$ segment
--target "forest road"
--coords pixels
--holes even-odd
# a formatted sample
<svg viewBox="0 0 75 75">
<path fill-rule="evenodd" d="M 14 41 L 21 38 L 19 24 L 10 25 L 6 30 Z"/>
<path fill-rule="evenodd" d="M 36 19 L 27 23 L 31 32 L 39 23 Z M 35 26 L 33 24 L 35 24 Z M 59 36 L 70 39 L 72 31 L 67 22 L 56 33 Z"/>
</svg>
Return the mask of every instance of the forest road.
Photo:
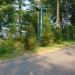
<svg viewBox="0 0 75 75">
<path fill-rule="evenodd" d="M 9 60 L 4 62 L 0 62 L 0 75 L 75 75 L 75 46 L 69 46 L 71 47 L 62 48 L 64 49 L 54 52 L 50 52 L 43 54 L 36 54 L 26 57 L 24 56 L 13 60 Z"/>
</svg>

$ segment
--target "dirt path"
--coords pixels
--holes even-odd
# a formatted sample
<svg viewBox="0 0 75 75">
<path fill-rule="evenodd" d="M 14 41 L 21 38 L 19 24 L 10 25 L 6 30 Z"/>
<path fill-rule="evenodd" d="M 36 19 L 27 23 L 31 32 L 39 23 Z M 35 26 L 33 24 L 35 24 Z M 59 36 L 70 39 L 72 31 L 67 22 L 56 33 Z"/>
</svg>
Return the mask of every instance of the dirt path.
<svg viewBox="0 0 75 75">
<path fill-rule="evenodd" d="M 33 55 L 30 57 L 30 56 L 26 58 L 24 57 L 18 59 L 6 61 L 7 62 L 1 62 L 0 65 L 0 75 L 75 75 L 75 46 L 70 46 L 72 47 L 68 47 L 61 50 L 55 52 L 51 52 L 50 54 L 50 52 L 42 54 L 43 55 L 39 54 Z"/>
</svg>

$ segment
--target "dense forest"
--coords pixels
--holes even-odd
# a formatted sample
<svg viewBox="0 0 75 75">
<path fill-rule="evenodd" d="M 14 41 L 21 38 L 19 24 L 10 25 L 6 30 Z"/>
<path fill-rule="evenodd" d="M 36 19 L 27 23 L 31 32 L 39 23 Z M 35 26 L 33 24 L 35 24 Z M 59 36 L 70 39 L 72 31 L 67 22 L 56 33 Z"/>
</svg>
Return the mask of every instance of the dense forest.
<svg viewBox="0 0 75 75">
<path fill-rule="evenodd" d="M 58 43 L 60 44 L 64 39 L 64 41 L 69 40 L 75 40 L 75 0 L 0 0 L 0 42 L 0 56 L 8 54 L 12 54 L 11 53 L 16 51 L 16 49 L 21 50 L 31 50 L 35 49 L 36 46 L 49 46 L 49 45 L 54 43 Z M 18 45 L 17 47 L 17 43 L 19 43 L 22 45 Z"/>
</svg>

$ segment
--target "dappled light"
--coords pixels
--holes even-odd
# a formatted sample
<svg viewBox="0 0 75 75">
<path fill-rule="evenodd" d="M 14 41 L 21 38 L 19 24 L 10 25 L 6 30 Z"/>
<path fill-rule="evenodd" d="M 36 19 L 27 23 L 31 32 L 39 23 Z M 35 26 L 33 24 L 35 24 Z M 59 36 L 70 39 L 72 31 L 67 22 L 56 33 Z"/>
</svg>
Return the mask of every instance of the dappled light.
<svg viewBox="0 0 75 75">
<path fill-rule="evenodd" d="M 75 0 L 0 0 L 0 75 L 75 75 Z"/>
</svg>

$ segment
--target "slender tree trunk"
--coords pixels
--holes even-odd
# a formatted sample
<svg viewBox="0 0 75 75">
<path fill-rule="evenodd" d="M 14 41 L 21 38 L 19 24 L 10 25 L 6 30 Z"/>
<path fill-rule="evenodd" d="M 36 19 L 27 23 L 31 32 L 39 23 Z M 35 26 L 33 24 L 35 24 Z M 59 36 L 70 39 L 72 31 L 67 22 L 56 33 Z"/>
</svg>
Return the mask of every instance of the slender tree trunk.
<svg viewBox="0 0 75 75">
<path fill-rule="evenodd" d="M 56 27 L 59 28 L 60 28 L 61 24 L 60 19 L 60 0 L 57 0 L 57 16 Z"/>
<path fill-rule="evenodd" d="M 57 0 L 57 16 L 56 14 L 57 18 L 56 23 L 56 28 L 57 36 L 59 36 L 59 40 L 62 40 L 62 25 L 61 27 L 62 19 L 62 13 L 60 9 L 61 8 L 60 5 L 61 4 L 60 0 Z"/>
<path fill-rule="evenodd" d="M 21 23 L 21 7 L 22 9 L 21 4 L 21 0 L 17 0 L 19 1 L 19 21 L 20 33 L 20 38 L 22 33 L 21 32 L 22 28 Z"/>
</svg>

